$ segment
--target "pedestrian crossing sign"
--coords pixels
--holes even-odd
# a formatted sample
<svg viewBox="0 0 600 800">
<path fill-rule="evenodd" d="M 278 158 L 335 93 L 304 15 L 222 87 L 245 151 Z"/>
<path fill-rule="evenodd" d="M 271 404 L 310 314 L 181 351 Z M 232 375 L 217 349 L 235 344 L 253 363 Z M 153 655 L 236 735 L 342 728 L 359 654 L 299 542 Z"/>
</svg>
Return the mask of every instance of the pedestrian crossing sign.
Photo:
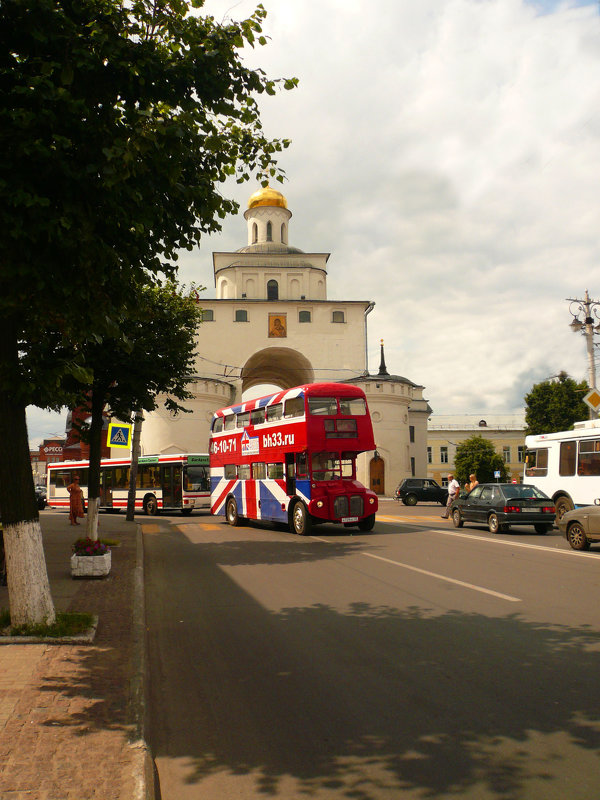
<svg viewBox="0 0 600 800">
<path fill-rule="evenodd" d="M 110 447 L 130 448 L 131 444 L 131 435 L 132 425 L 118 423 L 109 423 L 107 445 Z"/>
</svg>

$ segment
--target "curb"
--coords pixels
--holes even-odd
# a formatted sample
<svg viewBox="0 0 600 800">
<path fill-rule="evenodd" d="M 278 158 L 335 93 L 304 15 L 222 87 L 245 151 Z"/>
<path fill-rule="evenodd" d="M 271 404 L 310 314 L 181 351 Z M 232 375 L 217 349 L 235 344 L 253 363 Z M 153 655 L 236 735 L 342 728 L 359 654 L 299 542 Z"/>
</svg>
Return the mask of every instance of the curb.
<svg viewBox="0 0 600 800">
<path fill-rule="evenodd" d="M 145 686 L 146 662 L 145 633 L 146 629 L 145 610 L 143 542 L 141 525 L 136 524 L 136 565 L 134 570 L 133 631 L 133 655 L 134 669 L 130 684 L 130 694 L 134 723 L 133 739 L 131 746 L 134 751 L 135 773 L 136 786 L 133 800 L 157 800 L 154 788 L 154 762 L 145 738 L 146 723 L 145 704 Z"/>
</svg>

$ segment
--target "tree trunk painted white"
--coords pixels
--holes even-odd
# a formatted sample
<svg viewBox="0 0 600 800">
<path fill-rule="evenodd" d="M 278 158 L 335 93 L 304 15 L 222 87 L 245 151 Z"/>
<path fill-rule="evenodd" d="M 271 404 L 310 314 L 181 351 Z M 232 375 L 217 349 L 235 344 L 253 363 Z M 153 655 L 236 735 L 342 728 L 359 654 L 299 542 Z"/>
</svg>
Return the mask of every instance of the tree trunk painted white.
<svg viewBox="0 0 600 800">
<path fill-rule="evenodd" d="M 36 623 L 54 624 L 56 618 L 53 601 L 51 596 L 42 540 L 42 534 L 39 520 L 13 523 L 5 523 L 3 527 L 11 621 L 13 625 Z"/>
<path fill-rule="evenodd" d="M 98 520 L 100 500 L 99 496 L 94 498 L 88 499 L 87 504 L 86 535 L 89 538 L 95 541 L 98 539 Z"/>
</svg>

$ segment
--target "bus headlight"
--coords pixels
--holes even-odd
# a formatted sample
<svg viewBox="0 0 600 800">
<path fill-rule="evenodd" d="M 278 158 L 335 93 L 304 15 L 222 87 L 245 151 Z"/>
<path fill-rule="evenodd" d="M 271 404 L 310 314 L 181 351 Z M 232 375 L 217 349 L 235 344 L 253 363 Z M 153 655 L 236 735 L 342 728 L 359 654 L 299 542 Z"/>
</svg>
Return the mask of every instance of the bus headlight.
<svg viewBox="0 0 600 800">
<path fill-rule="evenodd" d="M 324 504 L 322 500 L 318 500 L 316 504 L 317 508 L 322 508 Z"/>
<path fill-rule="evenodd" d="M 373 497 L 370 497 L 369 499 L 369 503 L 372 504 L 374 504 L 375 500 Z"/>
</svg>

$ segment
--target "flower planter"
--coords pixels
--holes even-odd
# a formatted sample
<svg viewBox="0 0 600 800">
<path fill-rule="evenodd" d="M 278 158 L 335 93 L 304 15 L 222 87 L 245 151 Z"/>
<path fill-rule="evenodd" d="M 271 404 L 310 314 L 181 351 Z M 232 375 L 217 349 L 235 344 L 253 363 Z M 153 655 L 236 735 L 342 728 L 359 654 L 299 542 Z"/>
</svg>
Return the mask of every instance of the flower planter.
<svg viewBox="0 0 600 800">
<path fill-rule="evenodd" d="M 109 574 L 111 567 L 111 553 L 110 551 L 102 555 L 96 555 L 92 556 L 84 555 L 77 555 L 73 554 L 71 557 L 71 577 L 103 577 Z"/>
</svg>

